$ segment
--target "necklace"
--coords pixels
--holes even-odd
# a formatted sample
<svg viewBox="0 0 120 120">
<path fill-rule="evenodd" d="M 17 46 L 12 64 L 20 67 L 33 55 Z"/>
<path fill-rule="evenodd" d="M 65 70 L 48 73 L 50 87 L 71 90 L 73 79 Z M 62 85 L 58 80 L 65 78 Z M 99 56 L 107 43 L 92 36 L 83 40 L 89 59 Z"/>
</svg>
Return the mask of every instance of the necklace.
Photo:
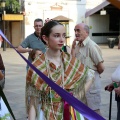
<svg viewBox="0 0 120 120">
<path fill-rule="evenodd" d="M 46 54 L 45 55 L 45 60 L 48 74 L 48 76 L 51 80 L 52 78 L 49 64 L 49 61 Z M 62 59 L 61 57 L 60 64 L 61 68 L 62 82 L 62 87 L 64 90 L 64 69 Z M 52 99 L 53 95 L 52 96 L 51 86 L 50 88 L 50 100 L 52 108 L 54 119 L 57 120 L 54 109 L 53 108 L 53 103 Z M 62 120 L 63 120 L 63 115 L 61 119 Z"/>
<path fill-rule="evenodd" d="M 45 54 L 47 55 L 47 58 L 49 58 L 49 61 L 55 64 L 56 68 L 57 68 L 61 65 L 61 61 L 60 56 L 61 56 L 61 52 L 53 53 L 50 49 L 50 52 L 45 52 L 49 54 Z"/>
</svg>

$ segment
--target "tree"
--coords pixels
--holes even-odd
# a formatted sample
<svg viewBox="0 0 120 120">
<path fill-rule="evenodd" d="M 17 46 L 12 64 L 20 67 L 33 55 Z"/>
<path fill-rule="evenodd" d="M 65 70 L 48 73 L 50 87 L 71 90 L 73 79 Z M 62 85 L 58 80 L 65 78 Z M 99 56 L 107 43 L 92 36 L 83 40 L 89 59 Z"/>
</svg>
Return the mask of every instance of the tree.
<svg viewBox="0 0 120 120">
<path fill-rule="evenodd" d="M 11 12 L 16 13 L 19 11 L 20 11 L 20 5 L 18 1 L 19 0 L 6 0 L 6 8 L 10 10 Z"/>
</svg>

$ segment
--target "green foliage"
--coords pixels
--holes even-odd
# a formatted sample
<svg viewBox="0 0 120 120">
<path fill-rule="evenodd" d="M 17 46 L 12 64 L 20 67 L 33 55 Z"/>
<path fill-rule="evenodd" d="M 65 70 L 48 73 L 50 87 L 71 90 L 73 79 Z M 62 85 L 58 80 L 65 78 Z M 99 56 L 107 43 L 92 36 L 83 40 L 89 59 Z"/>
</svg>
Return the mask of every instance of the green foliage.
<svg viewBox="0 0 120 120">
<path fill-rule="evenodd" d="M 92 26 L 89 26 L 89 29 L 92 29 Z"/>
<path fill-rule="evenodd" d="M 20 10 L 20 5 L 18 1 L 16 0 L 6 0 L 6 7 L 12 6 L 11 7 L 12 11 L 15 13 Z"/>
<path fill-rule="evenodd" d="M 9 113 L 5 114 L 2 118 L 0 116 L 0 120 L 7 120 L 8 117 L 10 117 L 10 114 Z"/>
</svg>

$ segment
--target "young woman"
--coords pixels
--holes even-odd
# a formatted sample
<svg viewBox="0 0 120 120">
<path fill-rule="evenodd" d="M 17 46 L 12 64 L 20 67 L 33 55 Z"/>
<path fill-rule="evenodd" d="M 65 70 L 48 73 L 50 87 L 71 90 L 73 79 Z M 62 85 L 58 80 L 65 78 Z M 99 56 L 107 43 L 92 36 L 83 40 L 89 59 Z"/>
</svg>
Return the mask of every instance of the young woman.
<svg viewBox="0 0 120 120">
<path fill-rule="evenodd" d="M 49 22 L 45 24 L 43 28 L 41 30 L 41 39 L 45 41 L 48 47 L 48 48 L 45 54 L 43 54 L 36 59 L 33 63 L 34 66 L 47 76 L 53 81 L 64 89 L 71 93 L 80 100 L 85 103 L 85 97 L 86 85 L 88 89 L 93 81 L 94 75 L 94 71 L 84 67 L 84 65 L 78 60 L 74 58 L 70 55 L 66 53 L 64 53 L 61 49 L 64 44 L 66 35 L 65 33 L 65 29 L 63 25 L 55 21 L 49 21 Z M 30 102 L 28 106 L 29 114 L 29 120 L 66 120 L 66 116 L 64 112 L 63 114 L 64 109 L 63 107 L 64 103 L 61 97 L 49 86 L 42 79 L 30 68 L 29 68 L 26 79 L 28 87 L 27 94 L 30 98 Z M 67 120 L 71 120 L 71 114 L 68 119 L 68 117 L 67 116 Z"/>
<path fill-rule="evenodd" d="M 36 58 L 42 54 L 42 51 L 39 49 L 33 49 L 29 54 L 30 57 L 33 62 L 35 59 Z M 26 95 L 26 104 L 27 106 L 29 102 L 29 98 L 31 97 L 27 96 L 27 93 Z M 28 89 L 27 86 L 28 87 L 26 83 L 26 90 Z M 28 114 L 28 110 L 26 109 L 27 114 Z"/>
</svg>

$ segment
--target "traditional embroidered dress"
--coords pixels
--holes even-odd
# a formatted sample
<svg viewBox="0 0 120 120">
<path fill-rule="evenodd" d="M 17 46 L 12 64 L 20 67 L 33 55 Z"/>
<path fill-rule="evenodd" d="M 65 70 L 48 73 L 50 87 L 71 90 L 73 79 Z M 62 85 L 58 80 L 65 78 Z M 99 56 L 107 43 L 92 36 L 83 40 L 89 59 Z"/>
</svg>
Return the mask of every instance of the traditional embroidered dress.
<svg viewBox="0 0 120 120">
<path fill-rule="evenodd" d="M 92 80 L 94 76 L 94 72 L 93 71 L 89 69 L 84 67 L 84 66 L 80 61 L 76 59 L 71 57 L 69 54 L 65 54 L 63 51 L 61 54 L 62 61 L 62 65 L 60 65 L 57 69 L 55 65 L 48 60 L 47 60 L 45 55 L 43 53 L 40 57 L 36 58 L 34 62 L 33 63 L 34 66 L 47 76 L 57 84 L 69 92 L 72 92 L 72 94 L 85 103 L 85 91 L 84 86 L 87 80 Z M 43 111 L 45 116 L 44 120 L 63 120 L 63 112 L 64 110 L 63 105 L 63 101 L 61 97 L 44 82 L 44 80 L 43 80 L 30 68 L 28 71 L 27 78 L 26 76 L 27 82 L 27 95 L 29 96 L 33 96 L 34 98 L 34 104 L 37 114 L 38 112 L 37 117 L 38 117 L 40 112 L 39 111 L 38 106 L 42 106 L 40 107 Z M 29 108 L 29 103 L 28 105 L 28 110 Z"/>
</svg>

